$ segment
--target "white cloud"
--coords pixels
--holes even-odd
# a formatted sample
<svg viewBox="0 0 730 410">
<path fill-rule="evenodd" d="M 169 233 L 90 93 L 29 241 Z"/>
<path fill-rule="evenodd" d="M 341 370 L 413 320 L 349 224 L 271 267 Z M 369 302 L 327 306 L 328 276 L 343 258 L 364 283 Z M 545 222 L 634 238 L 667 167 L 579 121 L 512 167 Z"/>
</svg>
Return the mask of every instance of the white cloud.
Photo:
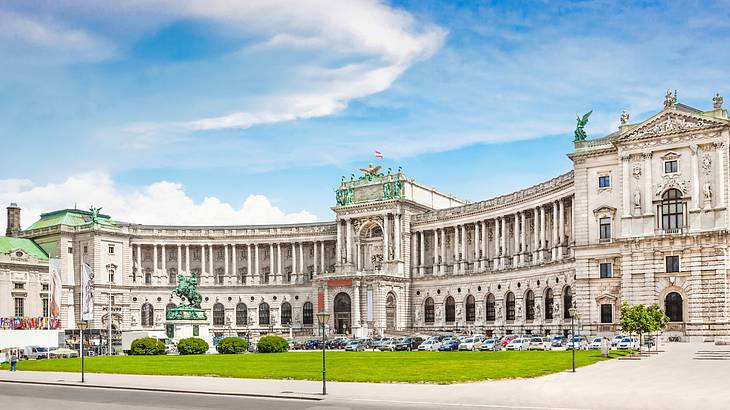
<svg viewBox="0 0 730 410">
<path fill-rule="evenodd" d="M 88 209 L 91 205 L 103 207 L 102 212 L 111 215 L 113 219 L 127 222 L 149 224 L 191 225 L 233 225 L 314 222 L 316 217 L 305 210 L 289 213 L 273 205 L 265 195 L 250 195 L 239 207 L 228 204 L 215 197 L 207 197 L 197 203 L 187 195 L 182 184 L 164 181 L 151 184 L 143 187 L 125 188 L 120 186 L 106 173 L 89 172 L 71 176 L 61 183 L 51 183 L 44 185 L 34 185 L 31 181 L 10 179 L 0 180 L 0 204 L 6 205 L 15 201 L 22 209 L 22 225 L 25 229 L 38 219 L 41 213 L 68 208 Z M 5 233 L 6 219 L 0 222 L 1 235 Z"/>
</svg>

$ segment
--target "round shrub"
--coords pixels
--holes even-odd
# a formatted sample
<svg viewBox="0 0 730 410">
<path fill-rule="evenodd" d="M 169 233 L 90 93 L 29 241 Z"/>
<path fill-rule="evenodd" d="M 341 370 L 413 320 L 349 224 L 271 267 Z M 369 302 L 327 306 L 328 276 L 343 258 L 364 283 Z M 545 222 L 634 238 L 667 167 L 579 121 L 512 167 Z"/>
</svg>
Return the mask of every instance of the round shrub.
<svg viewBox="0 0 730 410">
<path fill-rule="evenodd" d="M 262 337 L 258 342 L 257 347 L 257 351 L 261 353 L 275 353 L 286 352 L 288 349 L 288 342 L 283 337 L 271 335 Z"/>
<path fill-rule="evenodd" d="M 248 345 L 246 341 L 238 337 L 227 337 L 219 340 L 217 347 L 217 351 L 222 354 L 234 354 L 243 353 L 246 349 Z"/>
<path fill-rule="evenodd" d="M 130 350 L 130 355 L 160 355 L 165 354 L 165 345 L 163 341 L 156 339 L 152 337 L 145 337 L 134 340 L 132 343 Z"/>
<path fill-rule="evenodd" d="M 209 348 L 209 344 L 204 340 L 199 338 L 193 337 L 182 339 L 178 343 L 177 347 L 179 354 L 183 355 L 204 354 Z"/>
</svg>

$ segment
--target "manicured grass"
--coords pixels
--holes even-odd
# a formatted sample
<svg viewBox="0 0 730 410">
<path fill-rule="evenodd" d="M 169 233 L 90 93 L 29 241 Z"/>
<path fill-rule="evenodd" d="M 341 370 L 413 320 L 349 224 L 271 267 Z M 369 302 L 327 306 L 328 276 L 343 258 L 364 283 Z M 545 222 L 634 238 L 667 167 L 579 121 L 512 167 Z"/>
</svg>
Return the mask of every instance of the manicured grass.
<svg viewBox="0 0 730 410">
<path fill-rule="evenodd" d="M 566 370 L 571 367 L 571 351 L 534 351 L 528 352 L 504 351 L 500 352 L 327 352 L 327 379 L 333 381 L 366 382 L 453 383 L 494 379 L 535 377 Z M 292 379 L 321 380 L 321 352 L 293 352 L 276 354 L 207 355 L 193 356 L 127 356 L 86 358 L 85 371 L 92 373 L 109 373 L 167 375 L 189 375 L 246 378 Z M 80 372 L 80 358 L 27 361 L 18 362 L 18 370 Z M 585 366 L 604 360 L 599 351 L 576 351 L 576 366 Z M 611 351 L 611 357 L 623 356 L 629 352 Z"/>
</svg>

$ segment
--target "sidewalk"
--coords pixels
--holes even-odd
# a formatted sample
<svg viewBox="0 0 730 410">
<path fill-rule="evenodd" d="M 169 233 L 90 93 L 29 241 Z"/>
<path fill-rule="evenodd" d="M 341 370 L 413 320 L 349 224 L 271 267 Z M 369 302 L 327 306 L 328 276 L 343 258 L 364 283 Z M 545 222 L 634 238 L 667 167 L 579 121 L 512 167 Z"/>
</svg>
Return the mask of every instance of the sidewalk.
<svg viewBox="0 0 730 410">
<path fill-rule="evenodd" d="M 730 347 L 707 344 L 675 344 L 661 346 L 667 352 L 638 360 L 612 360 L 577 369 L 577 373 L 565 372 L 532 379 L 493 381 L 449 385 L 357 383 L 327 382 L 328 394 L 325 401 L 347 401 L 379 403 L 386 407 L 389 403 L 435 405 L 458 407 L 487 408 L 496 406 L 539 409 L 555 408 L 568 409 L 727 409 L 730 401 L 727 378 L 730 373 L 730 360 L 716 359 L 730 354 Z M 321 381 L 238 379 L 205 377 L 86 374 L 88 386 L 185 392 L 307 399 L 314 400 L 321 399 Z M 70 373 L 20 372 L 0 372 L 0 381 L 20 381 L 79 385 L 80 375 Z"/>
</svg>

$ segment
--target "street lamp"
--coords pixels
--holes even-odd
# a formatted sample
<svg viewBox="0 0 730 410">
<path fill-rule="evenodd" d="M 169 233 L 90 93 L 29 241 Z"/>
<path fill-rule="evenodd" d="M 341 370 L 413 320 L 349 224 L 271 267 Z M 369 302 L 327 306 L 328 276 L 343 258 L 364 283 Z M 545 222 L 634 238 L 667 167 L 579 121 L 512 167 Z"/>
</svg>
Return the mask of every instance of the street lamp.
<svg viewBox="0 0 730 410">
<path fill-rule="evenodd" d="M 322 332 L 322 391 L 322 395 L 326 395 L 326 368 L 325 355 L 326 343 L 325 326 L 329 319 L 330 314 L 325 312 L 320 312 L 316 315 L 321 326 Z"/>
<path fill-rule="evenodd" d="M 571 306 L 568 310 L 571 320 L 571 332 L 572 338 L 571 343 L 572 349 L 572 372 L 575 372 L 575 342 L 576 344 L 575 333 L 574 321 L 576 314 L 576 310 L 574 306 Z"/>
<path fill-rule="evenodd" d="M 88 328 L 88 321 L 80 320 L 82 321 L 77 322 L 77 326 L 80 331 L 80 345 L 81 367 L 81 382 L 83 383 L 85 382 L 84 359 L 84 342 L 83 331 Z"/>
</svg>

